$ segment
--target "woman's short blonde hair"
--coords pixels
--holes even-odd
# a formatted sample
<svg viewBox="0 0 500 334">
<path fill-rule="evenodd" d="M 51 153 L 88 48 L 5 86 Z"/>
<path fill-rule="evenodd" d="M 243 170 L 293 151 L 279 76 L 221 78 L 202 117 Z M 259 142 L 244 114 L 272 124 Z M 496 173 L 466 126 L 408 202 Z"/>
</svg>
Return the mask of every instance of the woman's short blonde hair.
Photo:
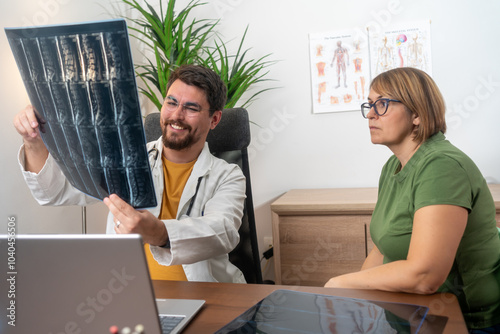
<svg viewBox="0 0 500 334">
<path fill-rule="evenodd" d="M 382 73 L 373 79 L 370 88 L 383 96 L 401 101 L 408 111 L 420 118 L 420 124 L 416 130 L 414 141 L 421 143 L 440 131 L 446 133 L 445 108 L 445 103 L 441 93 L 435 82 L 428 74 L 421 70 L 414 68 L 404 67 L 390 70 Z"/>
</svg>

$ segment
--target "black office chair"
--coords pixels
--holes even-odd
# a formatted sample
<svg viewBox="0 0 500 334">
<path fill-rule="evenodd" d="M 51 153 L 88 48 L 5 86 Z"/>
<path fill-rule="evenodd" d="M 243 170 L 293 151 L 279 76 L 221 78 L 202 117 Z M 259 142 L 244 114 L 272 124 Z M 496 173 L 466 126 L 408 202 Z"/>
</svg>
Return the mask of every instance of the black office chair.
<svg viewBox="0 0 500 334">
<path fill-rule="evenodd" d="M 209 132 L 207 139 L 211 153 L 215 156 L 225 160 L 230 163 L 235 163 L 241 168 L 246 178 L 246 198 L 244 210 L 244 215 L 242 219 L 242 224 L 239 230 L 240 236 L 240 241 L 236 248 L 229 255 L 230 261 L 242 271 L 246 279 L 247 283 L 263 283 L 259 255 L 251 186 L 249 165 L 247 148 L 250 143 L 250 135 L 249 118 L 246 109 L 240 108 L 233 108 L 231 109 L 225 109 L 220 122 L 215 129 Z M 144 125 L 147 142 L 156 140 L 161 136 L 160 117 L 160 113 L 156 112 L 146 116 Z"/>
</svg>

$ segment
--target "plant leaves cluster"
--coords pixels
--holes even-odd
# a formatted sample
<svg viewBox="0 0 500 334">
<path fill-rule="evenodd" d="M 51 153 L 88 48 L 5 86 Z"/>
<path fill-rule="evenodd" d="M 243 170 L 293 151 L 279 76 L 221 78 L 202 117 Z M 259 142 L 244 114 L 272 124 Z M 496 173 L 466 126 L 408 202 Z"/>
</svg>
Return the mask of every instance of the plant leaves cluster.
<svg viewBox="0 0 500 334">
<path fill-rule="evenodd" d="M 228 88 L 227 102 L 225 108 L 240 107 L 246 107 L 260 94 L 272 88 L 263 89 L 250 96 L 243 102 L 237 105 L 239 101 L 247 90 L 257 83 L 270 80 L 265 78 L 268 73 L 268 67 L 275 62 L 268 60 L 270 53 L 258 59 L 247 59 L 249 49 L 242 48 L 247 32 L 248 26 L 242 37 L 236 54 L 230 54 L 227 49 L 226 44 L 217 34 L 216 30 L 219 20 L 189 18 L 193 9 L 206 4 L 196 0 L 191 0 L 178 14 L 175 10 L 175 0 L 169 0 L 164 12 L 163 0 L 159 0 L 159 13 L 147 2 L 143 0 L 144 6 L 135 0 L 120 0 L 141 14 L 136 18 L 126 18 L 136 26 L 130 27 L 131 35 L 141 41 L 151 53 L 146 64 L 136 65 L 136 74 L 144 84 L 145 88 L 139 87 L 140 91 L 160 110 L 166 94 L 166 88 L 169 76 L 175 69 L 184 64 L 200 64 L 212 69 L 218 73 Z"/>
</svg>

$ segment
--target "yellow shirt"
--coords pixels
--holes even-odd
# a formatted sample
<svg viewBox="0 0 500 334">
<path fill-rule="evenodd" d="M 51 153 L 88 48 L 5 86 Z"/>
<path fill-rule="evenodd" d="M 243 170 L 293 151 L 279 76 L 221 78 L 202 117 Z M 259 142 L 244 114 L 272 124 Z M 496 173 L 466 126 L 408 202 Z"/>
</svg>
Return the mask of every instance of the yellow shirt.
<svg viewBox="0 0 500 334">
<path fill-rule="evenodd" d="M 162 220 L 171 219 L 176 219 L 178 207 L 182 193 L 196 161 L 183 164 L 179 164 L 168 161 L 165 157 L 162 157 L 164 177 L 164 188 L 160 214 L 158 218 Z M 149 244 L 145 244 L 145 250 L 150 273 L 151 279 L 156 280 L 168 280 L 187 281 L 182 265 L 164 266 L 159 264 L 153 257 L 149 248 Z"/>
</svg>

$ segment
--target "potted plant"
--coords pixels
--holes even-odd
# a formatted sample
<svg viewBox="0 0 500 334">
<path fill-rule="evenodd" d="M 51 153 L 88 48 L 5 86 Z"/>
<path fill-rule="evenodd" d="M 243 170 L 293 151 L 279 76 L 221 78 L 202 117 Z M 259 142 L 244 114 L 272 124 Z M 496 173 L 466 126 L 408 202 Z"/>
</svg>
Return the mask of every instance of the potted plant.
<svg viewBox="0 0 500 334">
<path fill-rule="evenodd" d="M 165 12 L 163 0 L 159 0 L 159 12 L 144 0 L 145 6 L 141 6 L 136 0 L 121 0 L 126 4 L 140 13 L 139 18 L 127 18 L 131 22 L 135 23 L 136 27 L 130 27 L 132 36 L 142 42 L 151 53 L 146 64 L 136 65 L 136 73 L 146 87 L 138 89 L 160 110 L 166 94 L 166 86 L 171 72 L 183 64 L 200 64 L 212 69 L 221 76 L 228 89 L 226 108 L 239 107 L 246 107 L 254 100 L 256 96 L 272 88 L 261 89 L 242 102 L 238 102 L 247 90 L 257 83 L 269 80 L 264 78 L 268 73 L 267 67 L 275 62 L 268 60 L 270 53 L 257 59 L 247 59 L 247 53 L 250 49 L 242 49 L 248 28 L 247 26 L 235 55 L 228 53 L 226 44 L 217 33 L 216 29 L 219 21 L 208 19 L 189 19 L 190 14 L 193 9 L 204 4 L 197 0 L 190 1 L 186 7 L 176 13 L 175 8 L 175 0 L 168 1 Z"/>
</svg>

